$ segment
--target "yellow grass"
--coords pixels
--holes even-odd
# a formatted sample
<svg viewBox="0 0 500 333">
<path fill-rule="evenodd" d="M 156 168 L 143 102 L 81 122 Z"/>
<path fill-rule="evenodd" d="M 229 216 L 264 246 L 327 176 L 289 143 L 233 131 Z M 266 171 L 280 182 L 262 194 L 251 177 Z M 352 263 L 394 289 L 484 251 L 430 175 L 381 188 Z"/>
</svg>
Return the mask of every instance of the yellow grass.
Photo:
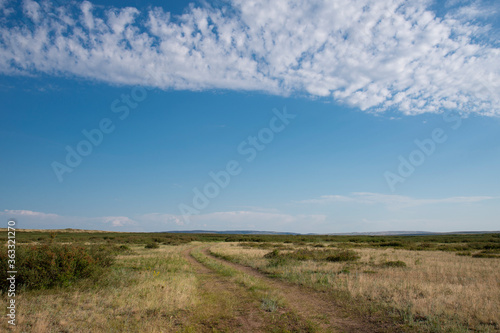
<svg viewBox="0 0 500 333">
<path fill-rule="evenodd" d="M 310 285 L 317 288 L 340 289 L 347 291 L 355 299 L 382 305 L 388 308 L 393 308 L 405 314 L 407 320 L 411 322 L 421 320 L 440 326 L 454 328 L 473 328 L 483 330 L 498 330 L 500 326 L 500 260 L 487 258 L 474 258 L 466 256 L 458 256 L 452 253 L 435 251 L 416 251 L 385 249 L 355 249 L 362 257 L 357 263 L 342 263 L 305 261 L 298 264 L 267 268 L 268 260 L 261 257 L 270 250 L 243 248 L 234 244 L 221 243 L 212 249 L 213 252 L 232 257 L 242 263 L 278 274 L 286 279 Z M 382 262 L 400 260 L 408 264 L 405 268 L 383 267 Z"/>
<path fill-rule="evenodd" d="M 17 310 L 17 328 L 19 332 L 131 332 L 135 331 L 148 332 L 162 332 L 171 331 L 176 322 L 179 310 L 190 308 L 198 302 L 197 278 L 188 263 L 180 257 L 180 251 L 183 247 L 166 246 L 156 250 L 147 250 L 136 247 L 137 255 L 118 258 L 118 264 L 127 267 L 134 267 L 135 271 L 123 270 L 127 275 L 120 276 L 120 269 L 114 273 L 119 275 L 107 284 L 104 276 L 103 286 L 95 286 L 91 288 L 80 286 L 62 290 L 57 289 L 45 291 L 19 293 L 16 298 Z M 156 267 L 148 267 L 147 262 L 166 262 Z M 1 323 L 4 330 L 7 326 L 6 320 Z M 175 266 L 167 264 L 175 259 Z"/>
</svg>

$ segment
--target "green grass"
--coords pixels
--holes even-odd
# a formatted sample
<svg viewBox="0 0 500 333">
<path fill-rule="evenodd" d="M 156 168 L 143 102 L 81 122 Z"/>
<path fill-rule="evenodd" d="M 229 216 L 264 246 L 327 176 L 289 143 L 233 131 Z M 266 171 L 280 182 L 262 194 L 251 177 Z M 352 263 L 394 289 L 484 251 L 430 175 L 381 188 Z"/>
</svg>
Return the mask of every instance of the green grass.
<svg viewBox="0 0 500 333">
<path fill-rule="evenodd" d="M 27 246 L 18 246 L 16 250 L 15 268 L 18 273 L 16 275 L 16 283 L 18 287 L 23 290 L 38 289 L 45 289 L 60 286 L 68 286 L 79 280 L 87 278 L 92 278 L 97 279 L 107 269 L 113 264 L 113 257 L 115 253 L 111 249 L 104 247 L 72 245 L 46 244 L 45 245 Z M 7 271 L 8 260 L 7 253 L 3 252 L 0 255 L 0 266 L 2 269 L 0 272 L 0 279 L 6 281 L 8 276 Z M 3 283 L 1 286 L 2 293 L 7 290 L 7 284 Z"/>
<path fill-rule="evenodd" d="M 328 245 L 336 247 L 351 248 L 361 248 L 365 247 L 378 248 L 397 248 L 411 250 L 424 250 L 460 252 L 469 251 L 475 252 L 487 250 L 500 254 L 500 233 L 481 234 L 430 235 L 424 236 L 355 236 L 313 235 L 245 235 L 174 233 L 142 233 L 84 232 L 68 232 L 24 232 L 20 231 L 16 232 L 16 242 L 21 243 L 50 243 L 54 241 L 61 243 L 125 244 L 142 244 L 155 243 L 171 245 L 179 245 L 189 243 L 193 241 L 208 242 L 242 242 L 241 246 L 274 249 L 285 249 L 287 244 L 293 244 L 299 246 L 316 245 L 320 247 Z M 0 233 L 0 241 L 7 242 L 7 232 Z"/>
<path fill-rule="evenodd" d="M 272 263 L 276 263 L 278 265 L 287 263 L 289 259 L 302 261 L 306 260 L 339 262 L 348 261 L 357 261 L 360 257 L 355 251 L 346 249 L 308 249 L 303 248 L 294 251 L 288 252 L 280 252 L 277 248 L 263 256 L 264 258 L 273 259 Z"/>
</svg>

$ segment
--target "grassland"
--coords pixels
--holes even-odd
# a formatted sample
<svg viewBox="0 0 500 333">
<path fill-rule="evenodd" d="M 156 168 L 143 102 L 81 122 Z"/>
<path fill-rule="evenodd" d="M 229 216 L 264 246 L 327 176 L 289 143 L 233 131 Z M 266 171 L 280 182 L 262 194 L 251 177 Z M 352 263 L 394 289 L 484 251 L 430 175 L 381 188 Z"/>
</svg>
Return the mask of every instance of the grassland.
<svg viewBox="0 0 500 333">
<path fill-rule="evenodd" d="M 114 259 L 111 264 L 96 270 L 99 274 L 36 288 L 20 287 L 16 296 L 18 332 L 336 332 L 500 332 L 500 234 L 466 235 L 410 236 L 332 236 L 248 235 L 76 232 L 68 230 L 63 232 L 30 231 L 18 232 L 16 238 L 18 247 L 48 248 L 54 246 L 69 246 L 106 249 Z M 7 320 L 0 322 L 1 329 L 8 329 Z M 1 233 L 2 242 L 6 243 L 6 233 Z M 6 293 L 2 292 L 3 303 L 7 301 Z"/>
</svg>

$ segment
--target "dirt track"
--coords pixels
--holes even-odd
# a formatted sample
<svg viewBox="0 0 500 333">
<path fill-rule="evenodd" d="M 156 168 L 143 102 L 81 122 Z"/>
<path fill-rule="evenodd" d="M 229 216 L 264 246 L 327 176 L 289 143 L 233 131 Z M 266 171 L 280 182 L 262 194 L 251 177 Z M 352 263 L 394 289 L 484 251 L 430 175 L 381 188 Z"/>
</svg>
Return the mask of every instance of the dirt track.
<svg viewBox="0 0 500 333">
<path fill-rule="evenodd" d="M 269 277 L 253 268 L 230 262 L 216 257 L 211 254 L 209 248 L 203 248 L 202 253 L 207 257 L 231 268 L 253 277 L 278 293 L 285 301 L 287 309 L 281 311 L 289 311 L 295 314 L 300 321 L 314 323 L 315 331 L 326 332 L 392 332 L 399 331 L 395 327 L 384 325 L 378 322 L 350 314 L 336 304 L 331 295 Z M 210 288 L 218 289 L 237 293 L 245 305 L 241 307 L 240 316 L 234 319 L 246 328 L 245 332 L 267 332 L 271 327 L 269 321 L 269 314 L 260 308 L 259 300 L 253 299 L 251 294 L 243 287 L 223 277 L 219 276 L 213 271 L 194 259 L 191 255 L 192 247 L 183 253 L 186 258 L 199 273 L 209 275 L 213 284 Z M 291 331 L 302 331 L 298 326 Z"/>
<path fill-rule="evenodd" d="M 204 327 L 201 327 L 202 330 L 211 332 L 215 329 L 224 331 L 229 328 L 233 332 L 266 332 L 265 328 L 268 324 L 259 309 L 259 302 L 251 298 L 244 288 L 219 276 L 214 272 L 197 261 L 190 255 L 192 248 L 189 248 L 182 253 L 198 274 L 202 275 L 202 282 L 201 287 L 204 292 L 215 296 L 228 302 L 231 312 L 231 317 L 223 318 L 218 317 L 213 320 L 206 318 Z M 229 299 L 236 297 L 239 301 Z"/>
</svg>

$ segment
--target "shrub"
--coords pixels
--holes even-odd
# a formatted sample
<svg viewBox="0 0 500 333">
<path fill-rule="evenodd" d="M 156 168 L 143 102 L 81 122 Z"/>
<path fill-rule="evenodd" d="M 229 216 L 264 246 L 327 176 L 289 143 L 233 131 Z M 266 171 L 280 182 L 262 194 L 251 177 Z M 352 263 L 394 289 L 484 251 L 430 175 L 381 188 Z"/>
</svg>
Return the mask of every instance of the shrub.
<svg viewBox="0 0 500 333">
<path fill-rule="evenodd" d="M 500 258 L 500 255 L 487 251 L 481 251 L 481 252 L 473 254 L 472 257 L 477 258 Z"/>
<path fill-rule="evenodd" d="M 266 297 L 262 299 L 261 308 L 262 309 L 267 312 L 273 312 L 277 310 L 278 306 L 278 304 L 276 300 Z"/>
<path fill-rule="evenodd" d="M 359 259 L 360 257 L 355 251 L 351 250 L 340 250 L 338 251 L 332 255 L 328 256 L 326 259 L 327 261 L 336 262 L 351 261 L 355 261 Z"/>
<path fill-rule="evenodd" d="M 97 278 L 103 269 L 112 265 L 113 259 L 109 251 L 101 247 L 94 247 L 90 248 L 82 246 L 72 245 L 50 245 L 46 244 L 44 245 L 24 247 L 24 246 L 17 247 L 16 252 L 16 283 L 18 288 L 33 289 L 45 289 L 57 286 L 67 286 L 78 280 L 85 278 Z M 6 270 L 8 257 L 3 251 L 0 255 L 0 262 L 2 269 L 0 272 L 0 277 L 4 282 L 7 276 Z M 1 287 L 2 292 L 7 290 L 7 286 L 5 282 Z"/>
<path fill-rule="evenodd" d="M 270 252 L 265 255 L 264 254 L 264 258 L 271 259 L 271 258 L 275 258 L 279 257 L 280 253 L 279 250 L 275 249 L 274 250 Z"/>
<path fill-rule="evenodd" d="M 267 266 L 268 267 L 272 268 L 273 267 L 277 267 L 291 265 L 295 265 L 293 264 L 297 262 L 292 261 L 287 258 L 283 256 L 278 256 L 280 257 L 272 258 L 271 258 Z"/>
<path fill-rule="evenodd" d="M 403 243 L 399 241 L 391 241 L 387 242 L 382 242 L 378 244 L 378 246 L 383 247 L 403 247 Z"/>
<path fill-rule="evenodd" d="M 396 261 L 387 261 L 382 264 L 382 266 L 389 267 L 407 267 L 406 263 L 402 261 L 398 260 Z"/>
<path fill-rule="evenodd" d="M 159 248 L 159 244 L 155 242 L 151 242 L 151 243 L 146 244 L 145 248 L 148 249 L 155 249 Z"/>
<path fill-rule="evenodd" d="M 271 259 L 290 259 L 299 260 L 330 261 L 334 262 L 349 261 L 354 261 L 359 259 L 360 257 L 355 251 L 351 250 L 325 249 L 327 250 L 320 249 L 322 250 L 299 249 L 295 251 L 286 253 L 281 253 L 276 249 L 264 255 L 264 258 Z"/>
</svg>

